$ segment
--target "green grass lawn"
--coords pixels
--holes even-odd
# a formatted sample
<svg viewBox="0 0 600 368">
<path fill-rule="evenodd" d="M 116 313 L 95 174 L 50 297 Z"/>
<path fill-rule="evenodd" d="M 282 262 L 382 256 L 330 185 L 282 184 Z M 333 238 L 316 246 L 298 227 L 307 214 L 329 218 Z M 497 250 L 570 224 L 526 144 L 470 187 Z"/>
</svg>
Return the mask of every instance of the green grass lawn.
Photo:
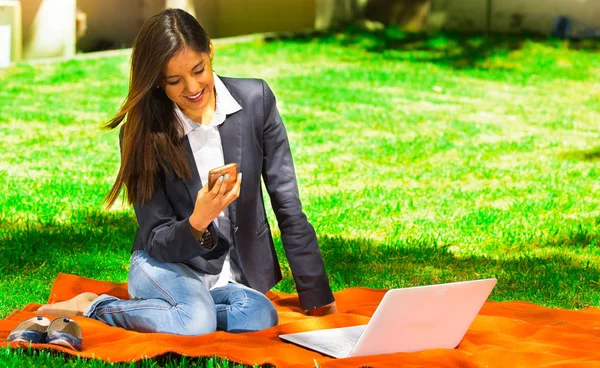
<svg viewBox="0 0 600 368">
<path fill-rule="evenodd" d="M 490 299 L 495 301 L 524 300 L 546 306 L 573 309 L 600 305 L 600 181 L 600 58 L 595 45 L 531 38 L 440 35 L 407 37 L 390 30 L 370 35 L 354 31 L 326 36 L 253 42 L 219 46 L 215 58 L 215 71 L 224 76 L 263 77 L 273 88 L 290 137 L 305 211 L 316 230 L 334 291 L 353 286 L 393 288 L 496 276 L 498 284 Z M 128 81 L 128 55 L 39 65 L 22 64 L 0 71 L 0 230 L 0 318 L 30 302 L 45 303 L 54 278 L 60 271 L 110 281 L 126 281 L 128 261 L 136 224 L 132 209 L 122 204 L 107 212 L 102 202 L 115 177 L 119 163 L 117 131 L 101 131 L 98 127 L 115 113 L 126 94 Z M 67 366 L 104 367 L 102 362 L 71 359 L 55 353 L 0 349 L 0 360 L 9 366 Z M 224 360 L 168 358 L 142 362 L 137 366 L 229 366 Z M 279 233 L 274 232 L 286 278 L 276 289 L 293 293 L 294 286 L 281 249 Z"/>
</svg>

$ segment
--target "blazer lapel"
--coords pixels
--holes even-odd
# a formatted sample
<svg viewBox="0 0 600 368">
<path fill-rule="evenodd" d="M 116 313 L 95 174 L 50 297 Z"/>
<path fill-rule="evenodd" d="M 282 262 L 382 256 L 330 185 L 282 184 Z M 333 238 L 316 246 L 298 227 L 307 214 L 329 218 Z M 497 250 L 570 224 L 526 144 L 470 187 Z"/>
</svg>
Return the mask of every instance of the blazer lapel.
<svg viewBox="0 0 600 368">
<path fill-rule="evenodd" d="M 183 147 L 187 157 L 191 171 L 192 175 L 191 179 L 185 179 L 184 183 L 188 191 L 192 205 L 192 209 L 194 207 L 195 201 L 198 193 L 202 187 L 201 179 L 199 175 L 197 167 L 193 154 L 189 140 L 187 134 L 183 138 Z"/>
<path fill-rule="evenodd" d="M 219 125 L 219 131 L 222 144 L 225 164 L 232 163 L 237 163 L 239 172 L 241 172 L 242 168 L 241 156 L 242 154 L 242 134 L 241 117 L 242 115 L 239 111 L 230 115 L 229 115 L 223 123 Z M 234 226 L 234 233 L 236 226 L 236 206 L 237 200 L 229 206 L 230 214 L 230 220 Z"/>
</svg>

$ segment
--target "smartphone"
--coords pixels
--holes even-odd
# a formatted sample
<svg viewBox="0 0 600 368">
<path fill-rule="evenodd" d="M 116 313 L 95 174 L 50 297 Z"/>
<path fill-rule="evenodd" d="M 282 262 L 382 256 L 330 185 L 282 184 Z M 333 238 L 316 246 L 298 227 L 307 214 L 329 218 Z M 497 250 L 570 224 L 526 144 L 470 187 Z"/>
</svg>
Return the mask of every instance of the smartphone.
<svg viewBox="0 0 600 368">
<path fill-rule="evenodd" d="M 224 185 L 227 185 L 226 191 L 230 191 L 234 186 L 237 180 L 238 170 L 238 165 L 235 163 L 231 163 L 226 165 L 212 169 L 208 172 L 208 189 L 211 190 L 216 183 L 218 179 L 222 176 L 224 177 L 223 182 Z M 228 173 L 230 178 L 224 178 Z"/>
</svg>

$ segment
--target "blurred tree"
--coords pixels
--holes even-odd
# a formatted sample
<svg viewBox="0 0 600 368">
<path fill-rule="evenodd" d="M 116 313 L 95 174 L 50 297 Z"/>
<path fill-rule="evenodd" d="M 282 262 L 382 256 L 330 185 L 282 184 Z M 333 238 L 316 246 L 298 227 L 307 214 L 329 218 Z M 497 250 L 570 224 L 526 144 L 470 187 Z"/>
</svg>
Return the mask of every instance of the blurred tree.
<svg viewBox="0 0 600 368">
<path fill-rule="evenodd" d="M 339 27 L 358 19 L 361 15 L 367 0 L 316 0 L 316 18 L 315 25 L 316 29 L 323 30 Z"/>
<path fill-rule="evenodd" d="M 194 2 L 193 0 L 166 0 L 166 8 L 179 8 L 184 10 L 191 14 L 195 17 L 196 16 Z"/>
<path fill-rule="evenodd" d="M 421 30 L 425 24 L 431 5 L 431 0 L 318 0 L 316 12 L 316 28 L 322 30 L 339 27 L 357 20 L 363 18 L 381 23 L 385 25 L 396 25 L 408 30 Z"/>
<path fill-rule="evenodd" d="M 431 0 L 368 0 L 365 7 L 364 13 L 364 17 L 370 20 L 380 22 L 386 25 L 395 25 L 407 30 L 421 30 L 425 25 L 429 11 L 431 7 Z"/>
</svg>

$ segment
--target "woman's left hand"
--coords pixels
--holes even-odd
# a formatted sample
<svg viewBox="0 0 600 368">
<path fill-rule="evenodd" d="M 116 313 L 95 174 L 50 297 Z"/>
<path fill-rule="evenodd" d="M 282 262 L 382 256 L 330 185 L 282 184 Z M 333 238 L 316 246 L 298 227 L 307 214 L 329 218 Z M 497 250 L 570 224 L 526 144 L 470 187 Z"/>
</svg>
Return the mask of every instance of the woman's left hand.
<svg viewBox="0 0 600 368">
<path fill-rule="evenodd" d="M 335 301 L 331 303 L 326 305 L 309 310 L 309 315 L 314 316 L 324 316 L 329 314 L 333 314 L 337 313 L 337 306 Z"/>
</svg>

